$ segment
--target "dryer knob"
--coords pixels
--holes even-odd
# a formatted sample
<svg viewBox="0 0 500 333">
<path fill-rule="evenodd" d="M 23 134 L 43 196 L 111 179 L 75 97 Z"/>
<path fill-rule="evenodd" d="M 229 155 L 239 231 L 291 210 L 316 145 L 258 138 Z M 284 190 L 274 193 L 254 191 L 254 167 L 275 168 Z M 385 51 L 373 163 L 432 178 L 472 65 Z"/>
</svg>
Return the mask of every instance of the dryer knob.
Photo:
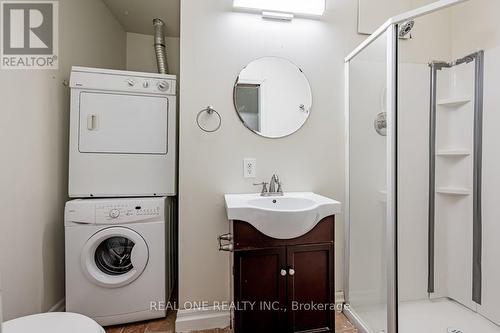
<svg viewBox="0 0 500 333">
<path fill-rule="evenodd" d="M 168 82 L 164 81 L 160 81 L 162 82 L 159 82 L 157 86 L 160 91 L 165 91 L 169 89 L 169 85 Z"/>
<path fill-rule="evenodd" d="M 117 209 L 112 209 L 111 211 L 110 209 L 109 216 L 112 218 L 118 218 L 120 214 L 120 211 Z"/>
</svg>

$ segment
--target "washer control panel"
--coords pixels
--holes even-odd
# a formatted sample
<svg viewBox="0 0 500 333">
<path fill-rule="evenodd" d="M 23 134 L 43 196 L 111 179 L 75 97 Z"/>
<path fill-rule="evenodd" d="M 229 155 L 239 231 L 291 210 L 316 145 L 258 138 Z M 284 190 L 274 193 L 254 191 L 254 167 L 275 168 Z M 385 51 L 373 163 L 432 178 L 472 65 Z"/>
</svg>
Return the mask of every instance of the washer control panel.
<svg viewBox="0 0 500 333">
<path fill-rule="evenodd" d="M 158 217 L 162 214 L 162 210 L 158 203 L 150 202 L 126 202 L 122 203 L 108 203 L 98 204 L 95 206 L 96 222 L 99 224 L 129 223 L 131 223 Z"/>
</svg>

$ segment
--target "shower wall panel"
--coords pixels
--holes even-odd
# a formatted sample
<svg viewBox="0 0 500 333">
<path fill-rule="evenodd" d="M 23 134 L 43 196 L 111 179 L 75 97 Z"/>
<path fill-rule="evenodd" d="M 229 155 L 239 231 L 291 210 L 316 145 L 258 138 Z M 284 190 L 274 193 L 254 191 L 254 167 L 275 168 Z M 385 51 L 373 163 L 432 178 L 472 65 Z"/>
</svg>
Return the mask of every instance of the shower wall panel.
<svg viewBox="0 0 500 333">
<path fill-rule="evenodd" d="M 427 299 L 427 223 L 428 191 L 428 170 L 429 162 L 428 153 L 429 135 L 429 101 L 430 95 L 428 85 L 430 78 L 429 69 L 426 64 L 399 63 L 398 100 L 398 235 L 399 263 L 398 272 L 400 277 L 398 289 L 400 301 Z"/>
<path fill-rule="evenodd" d="M 482 285 L 482 303 L 478 308 L 479 312 L 500 326 L 500 92 L 499 88 L 500 82 L 500 46 L 485 51 L 484 111 L 483 130 L 483 216 Z"/>
</svg>

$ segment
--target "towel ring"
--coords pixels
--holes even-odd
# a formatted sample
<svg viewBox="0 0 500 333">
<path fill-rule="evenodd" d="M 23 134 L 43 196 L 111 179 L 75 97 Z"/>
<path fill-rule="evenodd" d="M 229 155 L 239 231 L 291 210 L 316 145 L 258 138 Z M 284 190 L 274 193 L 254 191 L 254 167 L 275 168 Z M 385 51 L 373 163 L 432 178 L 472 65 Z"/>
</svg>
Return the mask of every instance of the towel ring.
<svg viewBox="0 0 500 333">
<path fill-rule="evenodd" d="M 222 123 L 222 119 L 220 114 L 212 107 L 211 106 L 207 106 L 206 108 L 198 112 L 196 119 L 196 122 L 199 128 L 205 132 L 210 133 L 217 132 L 220 128 Z M 205 111 L 207 114 L 211 115 L 215 114 L 218 118 L 218 124 L 215 129 L 209 129 L 205 128 L 201 125 L 199 121 L 200 117 Z"/>
</svg>

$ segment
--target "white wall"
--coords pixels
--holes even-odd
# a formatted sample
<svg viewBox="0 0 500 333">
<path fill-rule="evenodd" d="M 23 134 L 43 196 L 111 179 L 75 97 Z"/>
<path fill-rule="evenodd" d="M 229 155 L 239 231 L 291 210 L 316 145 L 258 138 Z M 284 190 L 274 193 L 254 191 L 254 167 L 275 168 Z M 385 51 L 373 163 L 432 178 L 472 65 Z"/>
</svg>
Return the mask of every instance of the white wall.
<svg viewBox="0 0 500 333">
<path fill-rule="evenodd" d="M 411 9 L 411 0 L 380 0 L 376 1 L 370 0 L 359 0 L 358 25 L 358 32 L 366 34 L 371 34 L 389 18 Z"/>
<path fill-rule="evenodd" d="M 4 320 L 28 314 L 46 311 L 64 297 L 64 248 L 63 209 L 67 194 L 69 89 L 62 85 L 63 79 L 69 79 L 70 65 L 79 65 L 123 69 L 125 65 L 125 32 L 100 0 L 61 0 L 59 9 L 60 25 L 60 70 L 26 70 L 0 71 L 0 110 L 2 118 L 0 125 L 0 148 L 2 159 L 0 166 L 0 209 L 2 213 L 0 224 L 0 266 Z"/>
<path fill-rule="evenodd" d="M 376 1 L 370 0 L 358 0 L 359 5 L 358 18 L 358 30 L 360 33 L 369 34 L 373 33 L 373 32 L 390 18 L 403 13 L 423 6 L 439 0 L 380 0 Z"/>
<path fill-rule="evenodd" d="M 452 14 L 450 10 L 440 11 L 415 19 L 415 23 L 411 33 L 412 39 L 399 39 L 399 51 L 398 55 L 400 63 L 414 63 L 427 65 L 429 61 L 436 60 L 446 60 L 451 57 L 452 47 Z M 380 37 L 373 43 L 377 46 L 373 45 L 365 49 L 354 58 L 357 60 L 361 59 L 369 61 L 386 59 L 386 50 L 387 48 L 386 35 Z M 413 7 L 419 7 L 425 5 L 430 0 L 414 0 Z"/>
<path fill-rule="evenodd" d="M 500 2 L 496 0 L 469 0 L 469 1 L 450 9 L 452 14 L 451 31 L 453 32 L 452 45 L 452 51 L 453 57 L 461 57 L 481 49 L 492 49 L 500 45 L 500 25 L 498 21 L 498 14 L 500 11 Z"/>
<path fill-rule="evenodd" d="M 154 41 L 153 37 L 154 36 L 127 32 L 126 65 L 127 70 L 157 73 L 157 64 L 154 49 Z M 170 73 L 179 76 L 180 65 L 179 54 L 180 40 L 179 38 L 169 37 L 165 38 L 166 43 L 168 68 Z"/>
<path fill-rule="evenodd" d="M 400 40 L 399 47 L 399 62 L 424 64 L 427 65 L 430 61 L 437 60 L 446 60 L 450 58 L 451 54 L 452 35 L 451 30 L 451 14 L 449 10 L 440 11 L 415 19 L 415 25 L 411 32 L 412 39 L 406 40 Z"/>
<path fill-rule="evenodd" d="M 349 0 L 328 0 L 326 16 L 319 20 L 296 19 L 291 22 L 264 21 L 259 15 L 233 12 L 231 0 L 183 0 L 181 4 L 181 66 L 182 78 L 180 90 L 180 253 L 180 302 L 200 300 L 229 300 L 229 255 L 217 251 L 217 235 L 227 232 L 229 227 L 224 207 L 223 193 L 258 192 L 252 183 L 258 180 L 268 180 L 275 171 L 283 181 L 285 191 L 312 191 L 344 201 L 344 86 L 344 56 L 364 38 L 356 34 L 356 2 Z M 259 137 L 244 127 L 233 108 L 232 95 L 234 82 L 240 70 L 249 62 L 263 56 L 281 56 L 289 59 L 302 68 L 310 82 L 313 95 L 313 106 L 310 117 L 303 128 L 293 135 L 282 139 L 267 139 Z M 212 105 L 222 114 L 222 127 L 216 134 L 206 134 L 195 125 L 196 113 L 208 105 Z M 343 215 L 337 217 L 336 232 L 336 289 L 342 289 L 343 227 Z M 258 173 L 257 179 L 243 179 L 242 160 L 246 157 L 256 157 Z"/>
</svg>

